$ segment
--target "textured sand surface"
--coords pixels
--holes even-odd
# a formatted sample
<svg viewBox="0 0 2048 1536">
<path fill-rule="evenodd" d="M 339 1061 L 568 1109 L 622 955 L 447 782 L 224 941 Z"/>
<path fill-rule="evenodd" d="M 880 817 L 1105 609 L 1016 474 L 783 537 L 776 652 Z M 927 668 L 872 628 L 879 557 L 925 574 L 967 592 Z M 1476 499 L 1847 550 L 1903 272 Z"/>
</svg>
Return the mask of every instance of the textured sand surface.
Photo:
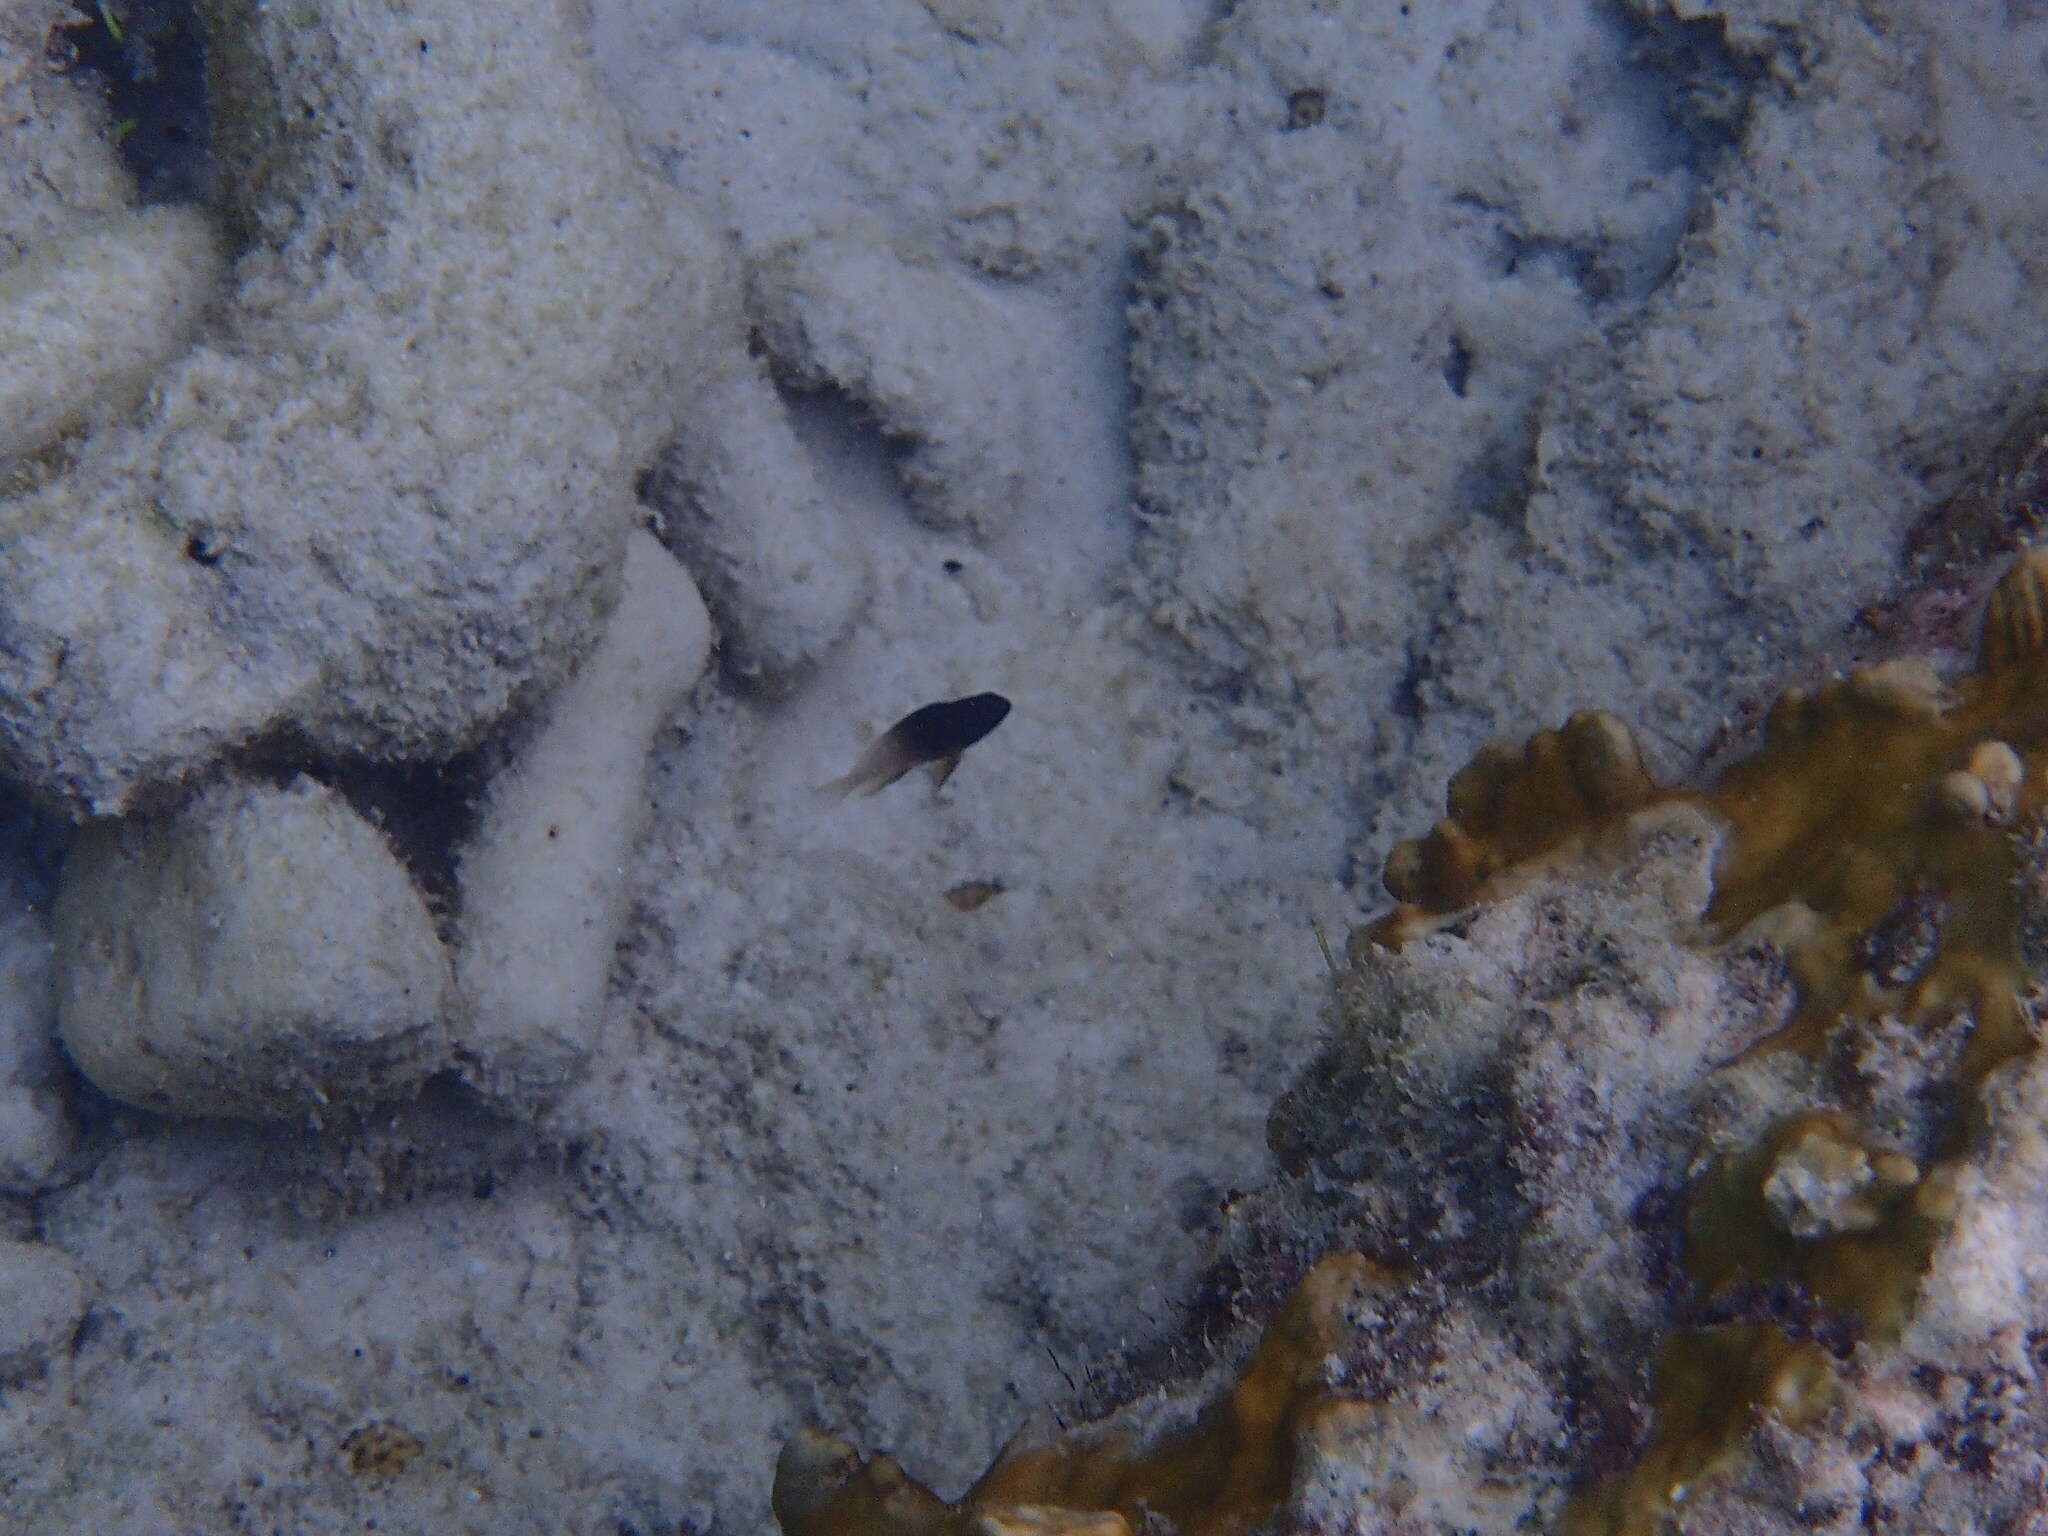
<svg viewBox="0 0 2048 1536">
<path fill-rule="evenodd" d="M 920 1476 L 955 1494 L 1024 1420 L 1087 1390 L 1089 1363 L 1174 1326 L 1232 1192 L 1269 1178 L 1265 1114 L 1314 1051 L 1327 984 L 1310 920 L 1337 931 L 1382 900 L 1373 873 L 1393 838 L 1420 831 L 1470 748 L 1596 702 L 1641 719 L 1668 767 L 1893 582 L 1904 532 L 2027 401 L 2048 329 L 2048 146 L 2036 135 L 2044 26 L 2026 10 L 1898 0 L 1857 21 L 1830 3 L 1240 3 L 864 0 L 835 5 L 597 0 L 590 59 L 662 211 L 702 232 L 701 331 L 621 338 L 626 350 L 695 347 L 669 401 L 677 436 L 644 452 L 641 515 L 694 572 L 721 634 L 713 671 L 654 738 L 642 836 L 622 863 L 625 927 L 586 1077 L 526 1119 L 498 1120 L 452 1078 L 407 1105 L 311 1132 L 149 1118 L 68 1077 L 53 1107 L 38 915 L 19 918 L 0 960 L 0 1236 L 57 1245 L 76 1261 L 89 1311 L 15 1350 L 39 1366 L 0 1392 L 0 1509 L 27 1531 L 758 1532 L 779 1437 L 811 1420 L 915 1453 Z M 379 816 L 450 937 L 454 848 L 484 784 L 527 739 L 517 712 L 456 764 L 365 765 L 266 739 L 267 764 L 309 768 Z M 936 796 L 921 777 L 830 810 L 811 794 L 908 708 L 990 688 L 1016 709 Z M 443 570 L 480 613 L 526 598 L 507 537 L 446 535 Z M 603 609 L 626 517 L 540 524 Z M 9 821 L 4 889 L 47 897 L 52 824 Z M 293 707 L 347 748 L 354 717 L 316 690 Z M 971 913 L 945 895 L 974 880 L 1004 888 Z M 611 454 L 654 433 L 638 418 L 594 445 Z"/>
</svg>

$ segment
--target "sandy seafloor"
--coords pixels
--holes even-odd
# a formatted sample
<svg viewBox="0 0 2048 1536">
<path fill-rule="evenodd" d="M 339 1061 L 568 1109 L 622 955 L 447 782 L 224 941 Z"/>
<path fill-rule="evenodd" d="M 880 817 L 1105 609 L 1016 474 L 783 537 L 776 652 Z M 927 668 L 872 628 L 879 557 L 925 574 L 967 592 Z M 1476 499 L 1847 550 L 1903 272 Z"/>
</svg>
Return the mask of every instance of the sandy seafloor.
<svg viewBox="0 0 2048 1536">
<path fill-rule="evenodd" d="M 1904 536 L 2030 399 L 2047 322 L 2040 102 L 2044 23 L 2029 5 L 1880 4 L 1888 29 L 1801 4 L 1338 3 L 596 0 L 588 24 L 601 77 L 668 186 L 760 279 L 792 245 L 886 252 L 910 277 L 833 317 L 864 336 L 925 333 L 895 306 L 971 291 L 990 329 L 956 337 L 893 404 L 792 381 L 783 398 L 866 596 L 817 664 L 777 694 L 714 671 L 658 741 L 613 994 L 595 1067 L 536 1127 L 495 1119 L 455 1085 L 328 1135 L 144 1117 L 69 1082 L 83 1147 L 55 1189 L 0 1200 L 0 1233 L 61 1246 L 90 1277 L 87 1323 L 42 1374 L 0 1390 L 0 1526 L 26 1532 L 760 1532 L 779 1437 L 810 1421 L 887 1448 L 948 1495 L 1095 1363 L 1175 1325 L 1227 1193 L 1268 1176 L 1263 1116 L 1314 1045 L 1325 984 L 1313 923 L 1336 935 L 1379 902 L 1378 860 L 1432 817 L 1447 776 L 1476 744 L 1598 702 L 1642 722 L 1666 772 L 1682 771 L 1725 717 L 1832 646 L 1855 609 L 1896 582 Z M 919 779 L 827 810 L 809 792 L 913 704 L 989 688 L 1016 710 L 939 794 Z M 957 519 L 912 506 L 899 473 L 905 414 L 969 386 L 996 407 L 952 423 L 966 468 Z M 46 903 L 62 829 L 11 816 L 4 888 L 16 912 Z M 367 1425 L 397 1425 L 424 1449 L 399 1475 L 360 1476 L 343 1445 Z M 33 1006 L 33 929 L 17 919 L 16 1008 Z M 970 913 L 943 894 L 976 879 L 1004 890 Z"/>
</svg>

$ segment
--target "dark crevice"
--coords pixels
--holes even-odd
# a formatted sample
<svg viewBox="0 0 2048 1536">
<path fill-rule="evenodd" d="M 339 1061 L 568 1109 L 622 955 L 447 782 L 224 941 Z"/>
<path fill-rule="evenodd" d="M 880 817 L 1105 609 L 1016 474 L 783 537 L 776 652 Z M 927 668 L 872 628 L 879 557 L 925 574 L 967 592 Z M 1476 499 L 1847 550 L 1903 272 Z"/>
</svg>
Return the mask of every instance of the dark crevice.
<svg viewBox="0 0 2048 1536">
<path fill-rule="evenodd" d="M 1646 15 L 1634 8 L 1616 5 L 1608 12 L 1627 40 L 1627 62 L 1633 67 L 1658 78 L 1657 105 L 1670 131 L 1690 146 L 1694 163 L 1701 165 L 1737 143 L 1746 129 L 1756 89 L 1772 73 L 1770 57 L 1739 53 L 1728 44 L 1725 17 L 1685 20 L 1662 11 Z M 1788 47 L 1793 39 L 1786 33 L 1780 40 Z"/>
<path fill-rule="evenodd" d="M 223 761 L 229 771 L 282 789 L 303 775 L 330 788 L 379 831 L 422 895 L 444 939 L 458 908 L 457 874 L 460 851 L 474 830 L 490 775 L 503 764 L 504 744 L 496 739 L 445 761 L 418 763 L 329 757 L 295 732 L 283 729 L 230 753 Z"/>
<path fill-rule="evenodd" d="M 915 512 L 910 463 L 922 444 L 915 436 L 891 429 L 869 403 L 833 382 L 794 376 L 771 365 L 771 376 L 799 441 L 812 455 L 825 484 L 849 474 L 872 487 L 890 487 L 890 495 Z"/>
<path fill-rule="evenodd" d="M 61 866 L 76 831 L 68 822 L 37 807 L 26 795 L 20 795 L 0 780 L 0 903 L 25 905 L 47 910 Z"/>
<path fill-rule="evenodd" d="M 341 768 L 334 785 L 359 813 L 377 825 L 437 913 L 455 910 L 458 852 L 474 828 L 486 784 L 486 761 L 492 753 L 484 748 L 442 763 L 352 763 Z"/>
<path fill-rule="evenodd" d="M 211 150 L 204 49 L 192 0 L 74 0 L 75 19 L 53 32 L 49 51 L 61 69 L 94 77 L 106 95 L 116 149 L 134 177 L 143 203 L 210 202 L 217 177 Z"/>
<path fill-rule="evenodd" d="M 1474 354 L 1461 338 L 1452 336 L 1443 368 L 1443 376 L 1453 395 L 1461 399 L 1467 396 Z"/>
</svg>

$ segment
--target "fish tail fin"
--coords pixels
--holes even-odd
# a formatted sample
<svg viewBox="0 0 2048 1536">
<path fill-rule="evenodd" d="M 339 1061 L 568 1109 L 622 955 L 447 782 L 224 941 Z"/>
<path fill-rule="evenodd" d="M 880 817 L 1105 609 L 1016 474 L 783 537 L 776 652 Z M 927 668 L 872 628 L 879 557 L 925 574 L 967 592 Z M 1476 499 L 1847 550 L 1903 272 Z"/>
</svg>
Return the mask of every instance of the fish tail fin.
<svg viewBox="0 0 2048 1536">
<path fill-rule="evenodd" d="M 816 786 L 812 790 L 813 799 L 822 807 L 830 807 L 843 803 L 860 785 L 861 775 L 855 773 L 841 776 Z"/>
<path fill-rule="evenodd" d="M 817 786 L 813 793 L 824 805 L 836 805 L 852 797 L 868 798 L 878 794 L 902 776 L 902 772 L 882 774 L 857 769 L 852 772 Z"/>
</svg>

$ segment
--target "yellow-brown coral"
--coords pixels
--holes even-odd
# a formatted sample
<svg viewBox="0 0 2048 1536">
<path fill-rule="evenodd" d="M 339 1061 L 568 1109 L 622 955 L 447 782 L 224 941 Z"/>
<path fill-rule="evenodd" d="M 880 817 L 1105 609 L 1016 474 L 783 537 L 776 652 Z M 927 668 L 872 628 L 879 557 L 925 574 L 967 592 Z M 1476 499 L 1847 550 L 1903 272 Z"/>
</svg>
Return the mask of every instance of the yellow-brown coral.
<svg viewBox="0 0 2048 1536">
<path fill-rule="evenodd" d="M 1386 862 L 1383 881 L 1402 906 L 1375 933 L 1384 942 L 1428 926 L 1428 919 L 1502 894 L 1507 881 L 1528 878 L 1548 856 L 1568 853 L 1621 816 L 1656 802 L 1661 794 L 1645 768 L 1634 736 L 1619 719 L 1602 711 L 1586 710 L 1574 715 L 1561 730 L 1541 730 L 1519 748 L 1503 743 L 1489 743 L 1452 780 L 1447 793 L 1447 814 L 1424 838 L 1397 845 Z"/>
<path fill-rule="evenodd" d="M 1520 753 L 1491 746 L 1452 781 L 1448 816 L 1425 838 L 1398 846 L 1387 861 L 1386 883 L 1401 905 L 1365 937 L 1395 945 L 1453 912 L 1494 897 L 1543 858 L 1574 851 L 1633 811 L 1661 804 L 1692 802 L 1731 824 L 1711 918 L 1724 935 L 1750 930 L 1783 943 L 1803 994 L 1800 1020 L 1783 1043 L 1808 1046 L 1845 1011 L 1883 1007 L 1916 1019 L 1968 1007 L 1976 1021 L 1968 1076 L 1974 1080 L 2027 1043 L 2016 1000 L 2019 976 L 2011 826 L 2042 807 L 2048 751 L 2048 669 L 2039 664 L 2048 636 L 2048 550 L 2023 556 L 1992 596 L 1976 672 L 1947 686 L 1917 658 L 1890 663 L 1831 682 L 1812 694 L 1788 691 L 1769 712 L 1763 747 L 1704 792 L 1660 789 L 1650 781 L 1626 726 L 1595 711 L 1575 716 L 1562 732 L 1539 732 Z M 1905 915 L 1916 892 L 1937 892 L 1945 911 L 1923 957 L 1873 955 L 1888 921 Z"/>
<path fill-rule="evenodd" d="M 1208 1406 L 1192 1425 L 1149 1446 L 1136 1445 L 1126 1434 L 1082 1432 L 1039 1448 L 1010 1450 L 956 1505 L 945 1504 L 884 1455 L 865 1461 L 845 1442 L 807 1430 L 786 1444 L 777 1468 L 772 1504 L 785 1536 L 1125 1536 L 1147 1528 L 1147 1516 L 1163 1517 L 1185 1536 L 1239 1536 L 1263 1523 L 1289 1490 L 1299 1442 L 1336 1402 L 1324 1379 L 1324 1360 L 1340 1348 L 1348 1331 L 1346 1311 L 1355 1293 L 1387 1283 L 1390 1277 L 1363 1257 L 1327 1257 L 1308 1274 L 1271 1325 L 1232 1390 Z"/>
<path fill-rule="evenodd" d="M 1974 1092 L 1992 1070 L 2031 1047 L 2019 929 L 2017 826 L 2037 823 L 2048 795 L 2048 550 L 2025 553 L 1992 595 L 1975 672 L 1946 685 L 1925 661 L 1900 660 L 1780 698 L 1768 716 L 1763 746 L 1704 792 L 1655 788 L 1609 718 L 1585 714 L 1517 754 L 1492 748 L 1453 782 L 1447 820 L 1389 857 L 1386 884 L 1403 904 L 1358 941 L 1396 946 L 1467 907 L 1500 896 L 1535 865 L 1583 850 L 1638 810 L 1689 802 L 1728 824 L 1708 920 L 1723 939 L 1766 939 L 1783 951 L 1797 989 L 1798 1010 L 1784 1029 L 1756 1049 L 1819 1052 L 1843 1020 L 1884 1015 L 1923 1032 L 1958 1027 L 1967 1037 L 1952 1078 L 1944 1156 L 1929 1170 L 1840 1116 L 1798 1116 L 1744 1155 L 1722 1158 L 1694 1186 L 1687 1226 L 1686 1269 L 1708 1297 L 1747 1281 L 1794 1281 L 1827 1310 L 1878 1341 L 1896 1336 L 1953 1202 L 1949 1194 Z M 1635 1469 L 1582 1497 L 1569 1524 L 1577 1532 L 1649 1530 L 1670 1496 L 1729 1454 L 1755 1411 L 1811 1401 L 1828 1368 L 1824 1353 L 1768 1327 L 1746 1326 L 1679 1335 L 1656 1372 L 1657 1433 Z"/>
</svg>

